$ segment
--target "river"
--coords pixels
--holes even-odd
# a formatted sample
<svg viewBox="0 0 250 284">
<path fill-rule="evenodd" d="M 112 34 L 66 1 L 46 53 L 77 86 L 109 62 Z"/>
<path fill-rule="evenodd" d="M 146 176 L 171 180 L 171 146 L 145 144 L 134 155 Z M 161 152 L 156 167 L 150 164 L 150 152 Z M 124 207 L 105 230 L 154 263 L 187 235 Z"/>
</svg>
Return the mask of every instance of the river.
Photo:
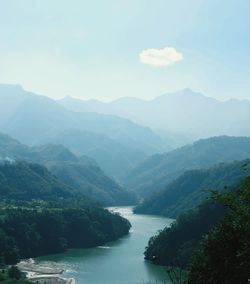
<svg viewBox="0 0 250 284">
<path fill-rule="evenodd" d="M 133 214 L 132 207 L 115 207 L 109 209 L 119 213 L 130 221 L 132 225 L 129 235 L 122 238 L 105 246 L 88 249 L 73 249 L 61 254 L 47 256 L 38 258 L 37 260 L 53 266 L 57 266 L 66 270 L 65 277 L 71 277 L 75 278 L 77 284 L 145 284 L 149 282 L 155 284 L 165 280 L 165 284 L 170 283 L 167 279 L 164 267 L 153 265 L 143 259 L 143 252 L 149 238 L 159 230 L 172 223 L 172 219 L 155 216 Z"/>
</svg>

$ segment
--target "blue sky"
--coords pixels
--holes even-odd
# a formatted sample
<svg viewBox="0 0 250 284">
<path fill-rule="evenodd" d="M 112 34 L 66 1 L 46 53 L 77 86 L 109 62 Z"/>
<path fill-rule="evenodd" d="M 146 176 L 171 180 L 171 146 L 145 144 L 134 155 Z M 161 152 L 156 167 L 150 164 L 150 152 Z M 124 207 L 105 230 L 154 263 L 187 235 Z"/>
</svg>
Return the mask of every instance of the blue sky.
<svg viewBox="0 0 250 284">
<path fill-rule="evenodd" d="M 233 97 L 241 99 L 250 99 L 250 0 L 132 0 L 95 0 L 89 1 L 81 0 L 0 0 L 0 83 L 13 83 L 23 85 L 26 89 L 55 98 L 59 98 L 68 95 L 84 98 L 93 98 L 109 100 L 125 96 L 131 96 L 149 99 L 165 93 L 188 87 L 212 97 L 224 100 Z M 138 56 L 145 50 L 154 49 L 161 55 L 161 50 L 167 47 L 172 48 L 183 57 L 169 65 L 159 66 L 142 63 Z"/>
</svg>

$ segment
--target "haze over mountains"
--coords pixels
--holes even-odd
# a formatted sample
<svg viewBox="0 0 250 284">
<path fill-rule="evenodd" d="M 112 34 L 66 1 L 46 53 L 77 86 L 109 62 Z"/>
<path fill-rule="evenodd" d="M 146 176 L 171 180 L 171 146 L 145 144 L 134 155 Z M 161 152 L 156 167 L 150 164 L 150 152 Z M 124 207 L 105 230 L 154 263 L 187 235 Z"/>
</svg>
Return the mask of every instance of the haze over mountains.
<svg viewBox="0 0 250 284">
<path fill-rule="evenodd" d="M 170 137 L 178 134 L 183 136 L 183 144 L 188 141 L 214 136 L 222 135 L 245 136 L 250 135 L 250 128 L 248 122 L 250 118 L 250 101 L 244 100 L 231 99 L 224 102 L 215 99 L 193 91 L 189 89 L 185 89 L 176 92 L 162 95 L 148 101 L 130 97 L 126 97 L 107 103 L 102 102 L 95 100 L 83 100 L 66 97 L 58 102 L 66 108 L 76 111 L 91 111 L 100 113 L 118 115 L 154 129 L 162 129 L 164 134 L 167 132 Z"/>
<path fill-rule="evenodd" d="M 150 239 L 144 256 L 153 262 L 161 264 L 175 263 L 175 256 L 180 257 L 184 266 L 188 264 L 204 236 L 227 212 L 222 206 L 206 200 L 209 188 L 216 189 L 235 201 L 237 211 L 241 212 L 233 221 L 226 224 L 225 231 L 229 238 L 223 235 L 218 244 L 220 248 L 227 239 L 230 246 L 222 255 L 223 264 L 228 251 L 232 252 L 229 225 L 236 223 L 245 229 L 249 214 L 243 215 L 249 211 L 249 186 L 248 177 L 242 192 L 236 188 L 250 173 L 250 142 L 248 121 L 249 115 L 249 103 L 235 100 L 220 102 L 188 90 L 160 97 L 148 102 L 136 99 L 124 98 L 108 104 L 92 101 L 86 103 L 68 98 L 58 102 L 46 97 L 27 92 L 19 86 L 0 85 L 0 103 L 2 111 L 0 118 L 0 180 L 1 204 L 5 211 L 4 220 L 9 216 L 5 207 L 9 205 L 13 213 L 18 213 L 8 227 L 17 229 L 21 221 L 16 206 L 21 206 L 21 211 L 24 216 L 29 215 L 25 223 L 29 224 L 34 210 L 38 224 L 43 213 L 48 217 L 56 215 L 58 225 L 68 222 L 67 234 L 63 231 L 56 232 L 56 240 L 48 251 L 45 245 L 36 255 L 53 252 L 56 247 L 58 253 L 66 248 L 60 241 L 62 236 L 69 243 L 69 247 L 83 247 L 103 244 L 127 233 L 130 227 L 129 223 L 118 215 L 108 214 L 109 223 L 102 219 L 105 214 L 99 206 L 113 206 L 136 205 L 134 213 L 157 214 L 178 219 L 173 224 Z M 249 240 L 249 232 L 240 233 L 245 237 L 243 256 Z M 20 232 L 29 238 L 28 230 L 24 227 L 13 237 L 17 240 Z M 15 255 L 11 262 L 4 256 L 5 263 L 16 263 L 19 258 Z M 48 229 L 50 222 L 46 221 L 46 227 L 44 238 L 46 244 Z M 197 138 L 211 136 L 188 144 L 186 142 Z M 25 240 L 28 252 L 33 252 L 32 246 Z M 8 256 L 9 249 L 6 245 L 3 252 Z M 70 242 L 73 223 L 73 237 L 76 241 Z M 238 241 L 238 235 L 234 233 L 232 238 Z M 35 254 L 21 254 L 31 258 Z M 23 247 L 22 237 L 18 249 Z M 234 254 L 241 255 L 241 248 Z M 6 237 L 12 230 L 6 229 Z M 97 218 L 91 219 L 92 211 Z M 86 229 L 89 234 L 85 243 Z M 217 193 L 218 201 L 222 197 Z M 13 138 L 3 133 L 11 134 Z M 32 244 L 37 244 L 36 238 Z M 244 216 L 242 221 L 239 215 Z M 232 228 L 238 233 L 238 229 Z"/>
<path fill-rule="evenodd" d="M 0 85 L 0 105 L 2 110 L 0 128 L 1 131 L 8 134 L 24 143 L 29 144 L 37 145 L 51 142 L 63 144 L 77 154 L 85 154 L 96 159 L 107 173 L 118 178 L 140 161 L 148 155 L 169 150 L 170 148 L 166 141 L 154 132 L 148 127 L 142 126 L 123 118 L 112 115 L 107 115 L 90 112 L 81 113 L 67 110 L 55 101 L 45 96 L 36 95 L 25 91 L 21 86 L 11 85 Z M 76 145 L 75 141 L 83 140 L 84 137 L 89 142 L 84 145 Z M 111 161 L 115 161 L 119 159 L 120 166 L 118 168 L 116 163 Z"/>
<path fill-rule="evenodd" d="M 126 191 L 112 179 L 105 174 L 96 163 L 96 162 L 85 156 L 76 156 L 66 148 L 61 145 L 50 144 L 33 147 L 29 147 L 6 135 L 0 133 L 0 159 L 4 162 L 7 157 L 7 161 L 23 161 L 42 164 L 44 166 L 61 181 L 64 185 L 75 189 L 75 191 L 104 205 L 108 206 L 120 204 L 121 205 L 133 204 L 135 201 L 134 195 Z"/>
</svg>

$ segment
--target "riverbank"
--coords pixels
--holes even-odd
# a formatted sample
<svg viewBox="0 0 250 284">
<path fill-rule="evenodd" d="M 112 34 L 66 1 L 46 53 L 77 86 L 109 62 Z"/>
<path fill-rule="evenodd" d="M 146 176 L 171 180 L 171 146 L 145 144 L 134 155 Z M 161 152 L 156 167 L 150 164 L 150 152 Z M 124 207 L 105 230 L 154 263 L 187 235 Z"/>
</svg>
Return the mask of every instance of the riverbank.
<svg viewBox="0 0 250 284">
<path fill-rule="evenodd" d="M 29 259 L 29 260 L 22 261 L 17 264 L 18 269 L 24 273 L 25 273 L 28 280 L 33 283 L 40 284 L 74 284 L 76 283 L 74 278 L 65 278 L 61 277 L 64 271 L 65 270 L 61 269 L 50 267 L 36 263 L 33 259 Z"/>
<path fill-rule="evenodd" d="M 171 224 L 174 220 L 159 216 L 141 215 L 133 214 L 132 207 L 120 207 L 116 206 L 108 209 L 118 213 L 130 221 L 132 228 L 129 234 L 116 241 L 100 246 L 86 249 L 69 249 L 64 253 L 38 257 L 37 261 L 42 264 L 44 263 L 51 267 L 65 268 L 65 277 L 74 277 L 77 283 L 86 284 L 127 284 L 131 283 L 135 284 L 148 283 L 163 283 L 170 284 L 171 282 L 168 278 L 165 267 L 156 266 L 144 260 L 143 253 L 150 237 L 165 227 Z"/>
</svg>

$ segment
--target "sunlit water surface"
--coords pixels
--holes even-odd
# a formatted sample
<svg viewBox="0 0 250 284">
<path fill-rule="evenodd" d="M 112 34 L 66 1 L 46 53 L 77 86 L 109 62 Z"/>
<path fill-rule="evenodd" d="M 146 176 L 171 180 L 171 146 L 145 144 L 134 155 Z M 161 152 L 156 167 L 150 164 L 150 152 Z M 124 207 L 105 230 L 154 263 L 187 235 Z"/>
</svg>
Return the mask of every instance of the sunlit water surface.
<svg viewBox="0 0 250 284">
<path fill-rule="evenodd" d="M 51 265 L 62 267 L 67 271 L 64 274 L 65 277 L 71 277 L 75 278 L 77 284 L 144 284 L 153 281 L 150 283 L 158 283 L 165 280 L 165 283 L 171 283 L 166 280 L 167 276 L 164 267 L 153 265 L 143 259 L 143 253 L 149 239 L 153 235 L 159 230 L 170 224 L 173 220 L 163 217 L 144 215 L 137 215 L 132 213 L 132 207 L 114 207 L 109 209 L 119 213 L 130 221 L 132 225 L 129 235 L 126 236 L 116 241 L 103 246 L 89 249 L 73 249 L 61 254 L 47 256 L 38 258 L 38 261 L 46 262 Z"/>
</svg>

